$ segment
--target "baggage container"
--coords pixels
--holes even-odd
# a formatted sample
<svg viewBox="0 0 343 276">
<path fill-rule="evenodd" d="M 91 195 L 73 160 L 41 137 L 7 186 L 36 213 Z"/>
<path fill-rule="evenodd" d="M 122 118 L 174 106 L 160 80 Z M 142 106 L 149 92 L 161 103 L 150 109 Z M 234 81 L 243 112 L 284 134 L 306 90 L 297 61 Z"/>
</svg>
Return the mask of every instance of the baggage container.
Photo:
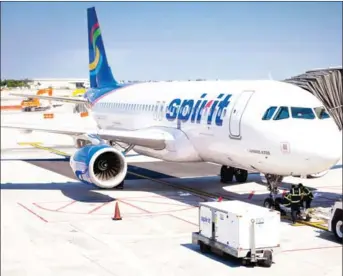
<svg viewBox="0 0 343 276">
<path fill-rule="evenodd" d="M 215 248 L 223 252 L 243 259 L 245 263 L 258 263 L 264 266 L 271 267 L 273 258 L 272 255 L 274 251 L 280 248 L 280 231 L 281 223 L 280 212 L 240 201 L 223 201 L 221 202 L 212 202 L 200 203 L 199 210 L 199 232 L 192 233 L 192 243 L 200 245 L 200 249 L 204 252 L 208 252 L 211 248 Z"/>
</svg>

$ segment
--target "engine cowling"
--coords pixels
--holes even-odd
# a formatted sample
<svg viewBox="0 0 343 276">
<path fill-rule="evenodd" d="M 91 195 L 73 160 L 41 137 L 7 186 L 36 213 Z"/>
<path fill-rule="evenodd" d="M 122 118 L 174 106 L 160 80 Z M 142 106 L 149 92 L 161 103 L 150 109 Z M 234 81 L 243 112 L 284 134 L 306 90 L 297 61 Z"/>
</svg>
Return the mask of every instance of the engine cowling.
<svg viewBox="0 0 343 276">
<path fill-rule="evenodd" d="M 75 152 L 70 159 L 70 165 L 74 173 L 79 180 L 87 184 L 92 184 L 102 188 L 113 188 L 120 184 L 124 180 L 127 173 L 127 163 L 123 154 L 115 148 L 105 144 L 98 145 L 86 145 Z"/>
</svg>

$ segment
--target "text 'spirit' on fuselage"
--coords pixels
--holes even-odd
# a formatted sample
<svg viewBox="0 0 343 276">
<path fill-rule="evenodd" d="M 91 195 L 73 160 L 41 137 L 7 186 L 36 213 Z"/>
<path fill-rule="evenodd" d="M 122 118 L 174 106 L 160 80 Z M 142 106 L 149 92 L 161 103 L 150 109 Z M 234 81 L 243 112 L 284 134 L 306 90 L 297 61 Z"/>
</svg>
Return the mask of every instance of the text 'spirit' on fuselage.
<svg viewBox="0 0 343 276">
<path fill-rule="evenodd" d="M 205 114 L 209 110 L 207 117 L 207 124 L 211 124 L 216 108 L 219 108 L 215 117 L 215 123 L 217 126 L 221 126 L 223 122 L 222 118 L 222 114 L 225 108 L 227 108 L 230 102 L 231 95 L 226 95 L 224 99 L 223 98 L 224 94 L 220 94 L 215 101 L 211 100 L 204 100 L 207 94 L 205 92 L 196 103 L 191 99 L 186 100 L 182 100 L 178 98 L 171 101 L 168 107 L 166 115 L 166 119 L 173 122 L 176 118 L 182 122 L 186 122 L 190 119 L 192 123 L 200 123 L 201 121 L 203 110 L 205 110 Z M 221 101 L 218 100 L 222 99 Z"/>
</svg>

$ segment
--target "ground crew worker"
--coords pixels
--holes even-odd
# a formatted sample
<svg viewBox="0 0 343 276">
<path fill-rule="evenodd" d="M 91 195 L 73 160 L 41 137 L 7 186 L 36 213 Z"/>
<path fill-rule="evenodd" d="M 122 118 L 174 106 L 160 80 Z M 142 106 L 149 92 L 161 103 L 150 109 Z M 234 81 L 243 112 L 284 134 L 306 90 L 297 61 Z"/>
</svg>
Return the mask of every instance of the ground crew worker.
<svg viewBox="0 0 343 276">
<path fill-rule="evenodd" d="M 303 197 L 302 198 L 301 206 L 303 206 L 304 205 L 303 202 L 305 202 L 305 206 L 306 209 L 311 208 L 311 203 L 314 197 L 313 196 L 312 192 L 306 187 L 301 183 L 299 183 L 298 186 L 301 192 Z"/>
<path fill-rule="evenodd" d="M 283 207 L 288 208 L 290 207 L 291 203 L 291 197 L 290 193 L 287 193 L 282 199 L 281 203 Z M 281 208 L 280 207 L 280 211 L 281 215 L 285 215 L 287 214 L 286 211 Z"/>
<path fill-rule="evenodd" d="M 290 193 L 291 209 L 291 215 L 293 224 L 295 224 L 298 213 L 300 213 L 301 196 L 301 192 L 299 188 L 297 186 L 293 185 L 292 185 Z"/>
<path fill-rule="evenodd" d="M 284 196 L 283 205 L 283 206 L 288 207 L 290 207 L 291 203 L 291 195 L 292 194 L 288 193 Z"/>
</svg>

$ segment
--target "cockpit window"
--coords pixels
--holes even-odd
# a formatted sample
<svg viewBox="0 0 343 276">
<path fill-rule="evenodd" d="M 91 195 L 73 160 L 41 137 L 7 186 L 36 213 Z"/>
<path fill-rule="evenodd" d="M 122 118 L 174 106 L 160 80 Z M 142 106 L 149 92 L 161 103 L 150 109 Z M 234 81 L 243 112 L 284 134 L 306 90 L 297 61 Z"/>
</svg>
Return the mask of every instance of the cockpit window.
<svg viewBox="0 0 343 276">
<path fill-rule="evenodd" d="M 290 117 L 288 107 L 284 106 L 281 106 L 278 110 L 273 120 L 279 120 L 286 119 Z"/>
<path fill-rule="evenodd" d="M 330 118 L 330 116 L 323 106 L 322 107 L 318 107 L 314 108 L 314 110 L 316 114 L 319 119 L 325 119 Z"/>
<path fill-rule="evenodd" d="M 292 118 L 303 119 L 315 119 L 315 116 L 313 110 L 311 108 L 297 107 L 291 107 L 291 110 Z"/>
<path fill-rule="evenodd" d="M 276 106 L 271 106 L 273 107 L 269 107 L 262 118 L 262 120 L 270 120 L 274 114 L 277 108 Z"/>
</svg>

